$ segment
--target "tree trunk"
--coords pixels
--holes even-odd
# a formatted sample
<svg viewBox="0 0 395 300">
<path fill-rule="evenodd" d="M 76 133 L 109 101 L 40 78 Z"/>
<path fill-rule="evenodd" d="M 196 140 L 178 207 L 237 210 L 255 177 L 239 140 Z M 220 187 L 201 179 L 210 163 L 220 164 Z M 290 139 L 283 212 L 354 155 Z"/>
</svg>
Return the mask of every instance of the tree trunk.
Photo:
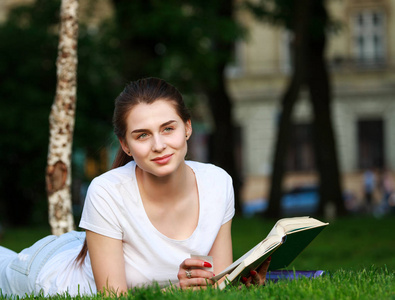
<svg viewBox="0 0 395 300">
<path fill-rule="evenodd" d="M 55 99 L 51 109 L 49 120 L 50 124 L 50 135 L 46 175 L 46 184 L 49 208 L 49 221 L 53 235 L 60 235 L 74 229 L 74 222 L 72 212 L 71 185 L 71 163 L 72 145 L 75 117 L 76 95 L 77 54 L 78 20 L 77 16 L 78 8 L 78 0 L 62 0 L 60 16 L 60 28 L 57 63 L 57 85 Z"/>
<path fill-rule="evenodd" d="M 235 196 L 235 208 L 237 214 L 241 213 L 240 196 L 240 190 L 242 179 L 236 164 L 236 157 L 235 153 L 236 145 L 234 131 L 235 133 L 232 117 L 232 103 L 226 89 L 224 75 L 224 71 L 225 65 L 219 66 L 216 72 L 217 76 L 217 85 L 212 89 L 207 91 L 210 109 L 214 117 L 215 126 L 211 141 L 210 161 L 215 164 L 226 170 L 232 178 Z"/>
<path fill-rule="evenodd" d="M 288 141 L 291 131 L 291 117 L 294 105 L 296 103 L 301 86 L 301 75 L 297 72 L 295 72 L 288 88 L 283 97 L 282 102 L 281 111 L 279 116 L 279 120 L 277 138 L 275 146 L 275 153 L 272 167 L 273 173 L 272 171 L 269 199 L 269 204 L 266 216 L 271 218 L 278 219 L 281 215 L 281 207 L 282 185 L 285 169 L 284 163 L 289 144 Z"/>
<path fill-rule="evenodd" d="M 340 175 L 339 171 L 335 140 L 332 124 L 331 113 L 331 96 L 330 79 L 324 57 L 324 52 L 326 41 L 325 31 L 310 38 L 308 45 L 308 59 L 305 64 L 308 70 L 308 85 L 310 93 L 310 99 L 313 107 L 314 119 L 313 133 L 314 137 L 318 170 L 320 175 L 320 185 L 319 189 L 320 197 L 320 203 L 319 214 L 329 217 L 333 217 L 337 214 L 344 215 L 346 212 L 342 196 L 340 184 Z M 326 11 L 323 2 L 318 0 L 315 4 L 314 16 L 324 21 L 326 17 Z M 335 207 L 335 211 L 332 211 L 332 207 Z"/>
<path fill-rule="evenodd" d="M 277 136 L 277 140 L 275 146 L 275 153 L 272 168 L 272 179 L 269 197 L 269 205 L 265 215 L 268 217 L 276 219 L 281 216 L 281 205 L 282 185 L 285 169 L 284 163 L 288 147 L 288 141 L 291 130 L 291 120 L 293 108 L 297 100 L 300 89 L 306 80 L 305 68 L 306 54 L 306 47 L 309 37 L 309 24 L 311 17 L 311 12 L 312 0 L 301 0 L 294 2 L 293 29 L 294 36 L 292 52 L 293 54 L 293 71 L 290 83 L 282 99 L 281 111 L 279 117 L 279 123 Z"/>
<path fill-rule="evenodd" d="M 214 70 L 215 85 L 206 82 L 205 89 L 209 99 L 209 105 L 215 124 L 215 129 L 212 136 L 210 154 L 210 161 L 226 170 L 233 179 L 233 183 L 235 198 L 235 203 L 236 215 L 241 213 L 240 193 L 242 182 L 241 170 L 238 167 L 236 153 L 236 142 L 235 129 L 232 116 L 233 106 L 225 84 L 225 69 L 231 57 L 234 46 L 234 41 L 226 41 L 219 37 L 217 39 L 214 35 L 213 40 L 213 51 L 217 52 L 219 62 Z M 233 18 L 234 5 L 232 1 L 223 0 L 218 2 L 218 9 L 217 14 L 220 18 L 231 19 Z"/>
</svg>

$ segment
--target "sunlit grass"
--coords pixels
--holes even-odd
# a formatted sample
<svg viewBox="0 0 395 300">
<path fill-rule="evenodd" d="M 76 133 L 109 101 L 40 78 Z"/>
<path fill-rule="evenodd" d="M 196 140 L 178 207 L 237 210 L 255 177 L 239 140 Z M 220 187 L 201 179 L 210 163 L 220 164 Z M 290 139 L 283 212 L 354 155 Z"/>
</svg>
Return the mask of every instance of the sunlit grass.
<svg viewBox="0 0 395 300">
<path fill-rule="evenodd" d="M 211 288 L 204 291 L 181 291 L 175 289 L 164 293 L 158 288 L 154 287 L 130 290 L 129 295 L 123 299 L 242 299 L 383 299 L 395 299 L 395 241 L 393 233 L 395 226 L 395 220 L 394 215 L 379 219 L 371 217 L 354 217 L 329 221 L 330 225 L 318 236 L 292 264 L 289 269 L 304 270 L 324 270 L 328 272 L 323 277 L 315 279 L 301 279 L 294 281 L 280 281 L 276 283 L 269 283 L 264 287 L 256 287 L 249 289 L 230 287 L 223 291 L 219 291 Z M 249 219 L 235 217 L 233 224 L 233 235 L 234 257 L 237 258 L 267 235 L 274 224 L 275 220 L 266 220 L 257 217 Z M 19 251 L 50 232 L 46 226 L 39 228 L 29 228 L 7 229 L 0 245 Z M 71 297 L 67 295 L 61 295 L 50 299 L 92 299 L 92 297 Z M 42 297 L 27 296 L 23 299 L 42 299 Z M 103 295 L 98 295 L 93 299 L 104 299 Z"/>
<path fill-rule="evenodd" d="M 146 300 L 167 299 L 173 299 L 177 300 L 192 299 L 206 300 L 217 299 L 231 300 L 264 299 L 348 299 L 395 299 L 395 278 L 394 274 L 385 269 L 370 268 L 357 271 L 349 271 L 341 269 L 335 272 L 313 280 L 305 278 L 299 279 L 295 281 L 280 281 L 276 283 L 268 282 L 266 286 L 247 288 L 230 287 L 222 291 L 210 287 L 206 290 L 194 291 L 189 290 L 185 291 L 174 289 L 164 292 L 157 287 L 141 288 L 130 290 L 127 296 L 119 297 L 119 299 L 142 299 Z M 67 295 L 63 295 L 49 298 L 47 299 L 101 299 L 108 298 L 101 295 L 91 296 L 78 296 L 73 298 Z M 24 299 L 44 299 L 44 297 L 25 296 Z"/>
</svg>

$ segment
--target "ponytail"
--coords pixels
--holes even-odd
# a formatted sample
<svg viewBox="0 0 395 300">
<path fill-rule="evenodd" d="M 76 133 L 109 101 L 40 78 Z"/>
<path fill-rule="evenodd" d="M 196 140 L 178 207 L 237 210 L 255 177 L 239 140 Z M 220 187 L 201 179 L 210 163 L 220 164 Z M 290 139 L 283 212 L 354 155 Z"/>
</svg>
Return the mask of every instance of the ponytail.
<svg viewBox="0 0 395 300">
<path fill-rule="evenodd" d="M 79 266 L 83 266 L 82 265 L 86 257 L 88 252 L 88 248 L 86 238 L 85 238 L 83 246 L 81 250 L 75 260 L 75 261 Z"/>
</svg>

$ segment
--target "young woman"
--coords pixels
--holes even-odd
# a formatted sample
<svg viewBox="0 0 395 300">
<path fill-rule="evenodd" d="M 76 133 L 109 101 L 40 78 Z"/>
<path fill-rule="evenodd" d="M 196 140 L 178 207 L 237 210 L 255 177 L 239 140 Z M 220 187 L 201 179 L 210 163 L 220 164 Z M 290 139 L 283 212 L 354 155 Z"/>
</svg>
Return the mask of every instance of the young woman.
<svg viewBox="0 0 395 300">
<path fill-rule="evenodd" d="M 201 288 L 213 283 L 209 278 L 232 263 L 231 220 L 234 214 L 234 198 L 231 178 L 225 171 L 213 165 L 185 160 L 188 140 L 192 133 L 190 116 L 177 89 L 163 80 L 155 78 L 148 78 L 129 83 L 116 100 L 113 121 L 114 129 L 121 146 L 111 170 L 94 179 L 88 189 L 80 225 L 87 233 L 72 231 L 59 237 L 49 236 L 18 254 L 0 246 L 0 288 L 3 294 L 21 295 L 42 292 L 46 295 L 67 292 L 71 295 L 96 293 L 97 290 L 122 293 L 133 287 L 149 285 L 156 283 L 164 287 L 171 285 L 183 288 Z M 254 283 L 264 284 L 267 265 L 258 272 L 253 272 L 250 278 L 244 280 L 247 285 Z M 214 265 L 204 260 L 191 258 L 191 254 L 212 256 Z M 213 272 L 207 269 L 213 267 Z"/>
</svg>

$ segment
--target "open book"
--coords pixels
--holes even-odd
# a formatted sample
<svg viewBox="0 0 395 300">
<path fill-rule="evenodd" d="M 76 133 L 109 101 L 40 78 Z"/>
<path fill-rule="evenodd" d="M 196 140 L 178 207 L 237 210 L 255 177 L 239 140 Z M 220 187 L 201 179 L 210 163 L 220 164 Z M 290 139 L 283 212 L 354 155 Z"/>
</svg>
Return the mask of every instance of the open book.
<svg viewBox="0 0 395 300">
<path fill-rule="evenodd" d="M 328 224 L 309 217 L 282 218 L 276 223 L 266 238 L 224 270 L 219 274 L 212 278 L 215 282 L 227 274 L 226 279 L 218 285 L 218 289 L 224 289 L 227 285 L 237 281 L 242 276 L 248 277 L 250 271 L 257 268 L 271 255 L 271 260 L 269 270 L 275 270 L 287 267 Z"/>
</svg>

